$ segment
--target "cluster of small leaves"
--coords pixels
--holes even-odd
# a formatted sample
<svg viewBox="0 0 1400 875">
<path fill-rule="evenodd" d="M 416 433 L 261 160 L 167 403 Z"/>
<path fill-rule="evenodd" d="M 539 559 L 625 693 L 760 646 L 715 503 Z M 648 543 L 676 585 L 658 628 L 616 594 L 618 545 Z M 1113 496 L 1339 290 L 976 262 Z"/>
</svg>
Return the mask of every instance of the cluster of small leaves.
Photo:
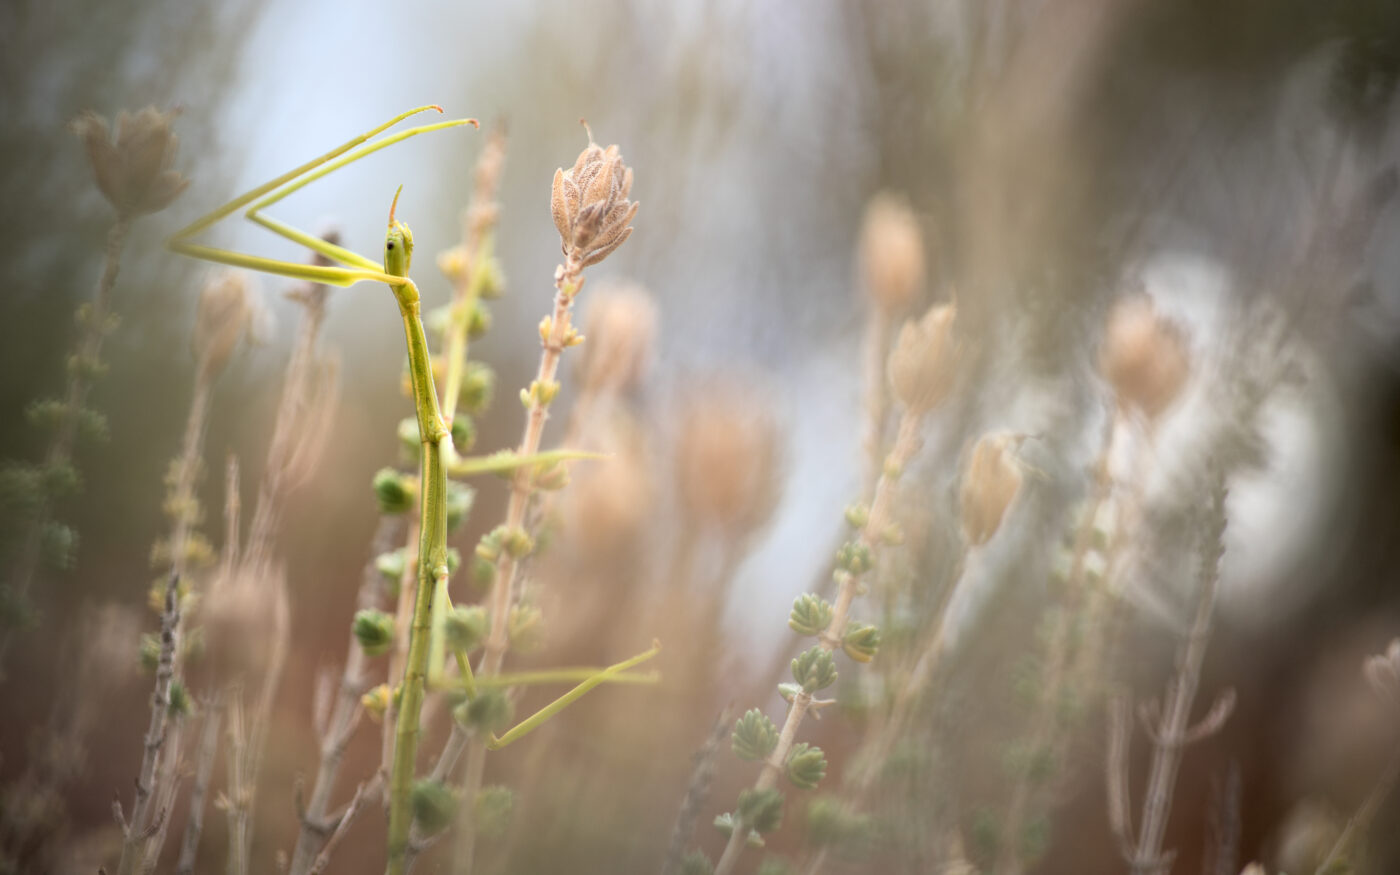
<svg viewBox="0 0 1400 875">
<path fill-rule="evenodd" d="M 750 788 L 740 792 L 736 813 L 740 819 L 754 831 L 760 834 L 766 834 L 776 830 L 781 823 L 783 807 L 783 795 L 774 788 L 757 789 Z"/>
<path fill-rule="evenodd" d="M 474 732 L 485 734 L 494 732 L 510 725 L 513 715 L 513 708 L 504 691 L 497 689 L 487 689 L 479 692 L 476 697 L 457 706 L 453 711 L 454 719 L 462 726 Z"/>
<path fill-rule="evenodd" d="M 827 773 L 827 761 L 821 748 L 804 743 L 799 743 L 792 748 L 787 760 L 786 770 L 789 780 L 800 789 L 815 789 Z"/>
<path fill-rule="evenodd" d="M 375 473 L 372 483 L 380 514 L 391 515 L 405 514 L 415 508 L 417 499 L 417 483 L 415 478 L 400 472 L 386 466 Z"/>
<path fill-rule="evenodd" d="M 878 651 L 881 639 L 880 630 L 874 626 L 852 622 L 848 627 L 842 639 L 842 648 L 844 653 L 853 660 L 862 663 L 868 663 L 874 658 Z"/>
<path fill-rule="evenodd" d="M 771 719 L 758 709 L 751 709 L 738 719 L 731 737 L 731 743 L 734 753 L 742 759 L 753 761 L 764 760 L 774 751 L 779 739 L 778 729 Z"/>
<path fill-rule="evenodd" d="M 367 655 L 377 656 L 388 652 L 394 641 L 394 618 L 385 612 L 374 609 L 365 609 L 356 613 L 352 626 L 354 636 Z"/>
<path fill-rule="evenodd" d="M 412 791 L 411 801 L 415 824 L 426 835 L 433 835 L 440 832 L 450 825 L 457 809 L 458 803 L 457 796 L 443 782 L 426 779 L 415 781 Z"/>
<path fill-rule="evenodd" d="M 840 849 L 847 854 L 854 856 L 863 854 L 871 839 L 874 826 L 870 815 L 851 811 L 839 798 L 823 795 L 812 799 L 806 808 L 806 830 L 808 843 L 818 846 L 828 846 Z"/>
<path fill-rule="evenodd" d="M 445 618 L 445 638 L 449 647 L 469 653 L 479 647 L 485 639 L 488 628 L 488 618 L 484 608 L 475 605 L 471 606 L 455 605 Z"/>
<path fill-rule="evenodd" d="M 837 672 L 831 652 L 817 644 L 792 660 L 791 666 L 794 678 L 804 692 L 811 694 L 831 686 L 837 680 Z"/>
<path fill-rule="evenodd" d="M 806 593 L 796 597 L 787 623 L 797 634 L 812 636 L 822 634 L 830 624 L 833 616 L 833 606 L 816 594 Z"/>
<path fill-rule="evenodd" d="M 860 540 L 845 543 L 836 553 L 836 562 L 837 568 L 858 576 L 870 570 L 873 566 L 873 558 L 871 548 Z"/>
</svg>

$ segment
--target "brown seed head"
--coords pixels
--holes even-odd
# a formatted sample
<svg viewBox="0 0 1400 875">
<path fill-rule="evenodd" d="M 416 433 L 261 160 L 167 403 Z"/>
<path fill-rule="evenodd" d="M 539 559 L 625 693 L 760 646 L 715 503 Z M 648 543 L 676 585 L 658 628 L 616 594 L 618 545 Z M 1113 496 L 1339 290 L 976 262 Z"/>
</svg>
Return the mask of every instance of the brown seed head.
<svg viewBox="0 0 1400 875">
<path fill-rule="evenodd" d="M 148 106 L 133 116 L 125 111 L 118 114 L 115 141 L 111 140 L 107 121 L 95 113 L 85 112 L 72 122 L 71 128 L 83 141 L 100 190 L 122 218 L 130 218 L 163 210 L 187 187 L 189 180 L 172 168 L 179 141 L 170 128 L 175 112 L 162 112 Z"/>
<path fill-rule="evenodd" d="M 214 275 L 203 289 L 200 296 L 193 339 L 193 350 L 202 375 L 210 379 L 215 378 L 223 369 L 240 341 L 250 329 L 256 311 L 251 298 L 253 294 L 244 275 L 238 272 L 228 271 Z"/>
<path fill-rule="evenodd" d="M 657 308 L 651 296 L 638 285 L 624 284 L 612 286 L 594 296 L 587 313 L 584 332 L 586 339 L 579 367 L 582 389 L 588 393 L 621 393 L 636 387 L 641 383 L 651 358 L 652 347 L 657 328 Z"/>
<path fill-rule="evenodd" d="M 767 408 L 736 384 L 712 385 L 690 398 L 681 416 L 681 424 L 675 451 L 676 476 L 683 509 L 690 523 L 715 527 L 736 534 L 757 530 L 769 520 L 779 498 L 779 444 L 775 421 Z"/>
<path fill-rule="evenodd" d="M 984 435 L 974 447 L 960 490 L 961 526 L 968 545 L 979 546 L 988 542 L 998 530 L 1009 508 L 1019 493 L 1023 480 L 1022 466 L 1015 455 L 1015 449 L 1024 438 L 1020 435 L 1002 434 Z"/>
<path fill-rule="evenodd" d="M 551 209 L 565 255 L 578 261 L 582 267 L 598 263 L 630 236 L 632 220 L 639 205 L 628 199 L 633 179 L 632 169 L 624 164 L 617 144 L 602 150 L 590 137 L 590 141 L 570 170 L 556 170 L 552 190 Z"/>
<path fill-rule="evenodd" d="M 904 312 L 915 302 L 924 284 L 926 267 L 922 233 L 915 215 L 903 198 L 889 193 L 880 193 L 873 198 L 866 209 L 859 245 L 859 258 L 865 290 L 880 309 L 892 314 Z"/>
<path fill-rule="evenodd" d="M 956 376 L 957 342 L 952 330 L 956 317 L 956 304 L 950 303 L 931 307 L 921 319 L 905 321 L 888 361 L 888 374 L 893 393 L 900 403 L 915 411 L 927 411 L 938 405 L 950 392 Z"/>
<path fill-rule="evenodd" d="M 1135 295 L 1118 301 L 1110 314 L 1104 344 L 1100 354 L 1100 370 L 1113 388 L 1120 407 L 1140 410 L 1150 421 L 1154 420 L 1177 399 L 1190 373 L 1190 362 L 1184 337 L 1174 325 L 1157 313 L 1151 299 L 1145 295 Z"/>
</svg>

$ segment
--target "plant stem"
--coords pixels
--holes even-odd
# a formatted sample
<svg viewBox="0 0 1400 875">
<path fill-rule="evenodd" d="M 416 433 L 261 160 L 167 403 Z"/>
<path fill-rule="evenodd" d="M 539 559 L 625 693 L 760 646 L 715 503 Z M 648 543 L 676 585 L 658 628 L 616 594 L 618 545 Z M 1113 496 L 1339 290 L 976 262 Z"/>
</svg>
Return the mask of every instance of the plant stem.
<svg viewBox="0 0 1400 875">
<path fill-rule="evenodd" d="M 924 412 L 907 409 L 901 415 L 894 443 L 875 488 L 866 522 L 858 534 L 859 541 L 873 553 L 879 548 L 884 532 L 891 523 L 893 501 L 898 476 L 920 445 L 919 433 L 924 419 Z M 813 696 L 802 690 L 794 696 L 776 746 L 764 764 L 754 785 L 755 790 L 765 790 L 775 785 L 794 742 L 797 730 L 812 704 Z M 833 652 L 841 645 L 851 605 L 861 585 L 861 575 L 851 573 L 842 580 L 833 609 L 832 618 L 826 629 L 818 638 L 819 647 Z M 746 843 L 749 829 L 741 820 L 736 823 L 715 871 L 715 875 L 726 875 L 733 869 Z"/>
<path fill-rule="evenodd" d="M 405 329 L 422 450 L 420 531 L 417 593 L 395 735 L 395 745 L 389 791 L 388 875 L 402 875 L 406 870 L 412 816 L 410 800 L 415 773 L 421 714 L 428 663 L 432 594 L 438 578 L 447 574 L 446 479 L 442 456 L 444 445 L 450 445 L 450 434 L 443 421 L 434 384 L 426 338 L 420 316 L 420 299 L 416 288 L 408 281 L 395 289 Z"/>
<path fill-rule="evenodd" d="M 542 340 L 542 352 L 534 386 L 544 387 L 555 383 L 560 358 L 571 327 L 572 304 L 582 284 L 582 263 L 572 251 L 556 275 L 556 293 L 548 332 Z M 491 625 L 477 677 L 487 679 L 499 674 L 509 645 L 508 626 L 518 561 L 503 549 L 497 564 L 495 582 L 491 594 Z M 508 532 L 522 527 L 532 491 L 534 472 L 533 465 L 517 469 L 513 478 L 505 524 Z M 533 392 L 524 431 L 518 452 L 523 457 L 538 453 L 549 404 Z M 472 806 L 482 784 L 486 750 L 485 739 L 477 739 L 471 745 L 468 752 L 464 796 L 465 806 Z M 456 860 L 457 872 L 471 873 L 475 842 L 475 823 L 464 819 L 459 826 Z"/>
<path fill-rule="evenodd" d="M 1397 745 L 1373 787 L 1361 805 L 1349 820 L 1325 859 L 1317 869 L 1315 875 L 1328 875 L 1338 870 L 1337 865 L 1344 860 L 1353 849 L 1354 844 L 1369 828 L 1381 806 L 1400 782 L 1400 745 Z"/>
<path fill-rule="evenodd" d="M 91 305 L 81 323 L 81 332 L 71 359 L 62 415 L 48 449 L 45 460 L 46 467 L 68 464 L 71 460 L 81 412 L 90 388 L 90 366 L 98 363 L 103 340 L 108 331 L 110 300 L 131 226 L 131 219 L 118 218 L 108 231 L 102 269 Z M 49 522 L 52 508 L 49 496 L 43 491 L 30 523 L 23 545 L 8 579 L 12 598 L 21 599 L 26 596 L 36 573 L 42 552 L 43 532 Z M 5 657 L 18 629 L 6 628 L 0 634 L 0 682 L 4 679 Z"/>
<path fill-rule="evenodd" d="M 1154 751 L 1147 792 L 1143 804 L 1141 829 L 1131 867 L 1134 875 L 1158 875 L 1165 870 L 1162 845 L 1170 812 L 1176 776 L 1187 737 L 1188 725 L 1211 629 L 1223 536 L 1226 522 L 1224 506 L 1225 489 L 1223 479 L 1215 485 L 1209 517 L 1204 524 L 1194 621 L 1178 653 L 1176 674 L 1168 685 L 1166 700 L 1154 741 Z"/>
<path fill-rule="evenodd" d="M 196 769 L 196 776 L 189 803 L 189 812 L 176 870 L 177 875 L 192 875 L 203 825 L 205 801 L 217 752 L 221 715 L 221 706 L 217 701 L 209 704 L 206 708 Z"/>
<path fill-rule="evenodd" d="M 119 875 L 132 875 L 143 866 L 145 844 L 153 825 L 151 807 L 154 779 L 159 755 L 166 738 L 166 726 L 170 705 L 170 690 L 174 675 L 174 655 L 178 646 L 177 630 L 180 612 L 178 593 L 178 579 L 173 574 L 167 582 L 161 632 L 161 649 L 151 701 L 151 714 L 144 742 L 143 759 L 136 783 L 136 794 L 130 820 L 123 824 L 124 834 L 123 848 L 118 870 Z M 168 812 L 160 811 L 155 816 L 163 819 Z"/>
<path fill-rule="evenodd" d="M 315 782 L 303 816 L 299 835 L 289 870 L 290 875 L 307 875 L 314 865 L 326 838 L 326 816 L 345 750 L 362 713 L 361 698 L 367 684 L 366 677 L 367 658 L 362 647 L 351 634 L 334 708 L 321 741 L 320 758 Z M 357 601 L 358 610 L 378 607 L 384 586 L 382 577 L 373 560 L 394 542 L 398 527 L 398 517 L 384 516 L 380 521 L 372 543 L 370 560 L 364 568 Z"/>
</svg>

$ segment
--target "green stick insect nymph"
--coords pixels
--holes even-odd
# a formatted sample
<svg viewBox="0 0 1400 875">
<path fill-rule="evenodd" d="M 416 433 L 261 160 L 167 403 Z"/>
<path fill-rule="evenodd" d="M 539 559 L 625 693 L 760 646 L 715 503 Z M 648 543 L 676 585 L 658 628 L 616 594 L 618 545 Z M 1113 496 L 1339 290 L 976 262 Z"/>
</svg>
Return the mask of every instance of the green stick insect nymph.
<svg viewBox="0 0 1400 875">
<path fill-rule="evenodd" d="M 261 211 L 313 181 L 391 145 L 424 133 L 478 123 L 470 118 L 442 121 L 379 136 L 405 119 L 428 110 L 443 112 L 439 106 L 425 106 L 406 112 L 299 167 L 226 203 L 173 235 L 167 244 L 173 252 L 225 265 L 344 287 L 368 281 L 387 284 L 394 294 L 403 323 L 421 445 L 420 532 L 416 592 L 405 672 L 401 680 L 392 769 L 388 782 L 388 874 L 399 875 L 406 871 L 412 825 L 411 798 L 415 775 L 423 700 L 429 686 L 458 688 L 472 701 L 479 693 L 466 652 L 452 650 L 460 678 L 449 680 L 443 666 L 448 649 L 444 628 L 451 605 L 448 593 L 447 475 L 466 476 L 489 472 L 504 472 L 594 455 L 566 449 L 523 455 L 507 451 L 483 457 L 461 458 L 455 452 L 448 424 L 443 419 L 421 315 L 420 293 L 409 276 L 414 239 L 408 226 L 396 218 L 398 193 L 390 208 L 382 264 L 263 215 Z M 523 736 L 602 682 L 638 683 L 655 682 L 655 676 L 625 673 L 656 654 L 655 648 L 607 668 L 562 669 L 517 676 L 502 674 L 490 679 L 489 687 L 533 683 L 578 682 L 571 690 L 500 736 L 490 734 L 485 744 L 494 750 Z M 269 259 L 193 243 L 191 238 L 244 207 L 248 219 L 323 256 L 331 265 L 313 265 Z"/>
</svg>

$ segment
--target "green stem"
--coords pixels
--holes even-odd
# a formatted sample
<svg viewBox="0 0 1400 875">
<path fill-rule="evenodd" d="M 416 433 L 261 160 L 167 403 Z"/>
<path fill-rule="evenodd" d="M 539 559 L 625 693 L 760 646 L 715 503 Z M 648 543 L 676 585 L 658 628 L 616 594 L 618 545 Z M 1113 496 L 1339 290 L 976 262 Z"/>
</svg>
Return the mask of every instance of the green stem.
<svg viewBox="0 0 1400 875">
<path fill-rule="evenodd" d="M 422 447 L 422 492 L 417 593 L 410 636 L 408 657 L 402 684 L 390 786 L 387 875 L 401 875 L 406 871 L 412 815 L 410 799 L 415 773 L 430 642 L 432 601 L 436 582 L 447 574 L 446 477 L 443 461 L 443 445 L 451 440 L 440 412 L 420 310 L 418 291 L 410 281 L 395 289 L 404 323 Z"/>
</svg>

